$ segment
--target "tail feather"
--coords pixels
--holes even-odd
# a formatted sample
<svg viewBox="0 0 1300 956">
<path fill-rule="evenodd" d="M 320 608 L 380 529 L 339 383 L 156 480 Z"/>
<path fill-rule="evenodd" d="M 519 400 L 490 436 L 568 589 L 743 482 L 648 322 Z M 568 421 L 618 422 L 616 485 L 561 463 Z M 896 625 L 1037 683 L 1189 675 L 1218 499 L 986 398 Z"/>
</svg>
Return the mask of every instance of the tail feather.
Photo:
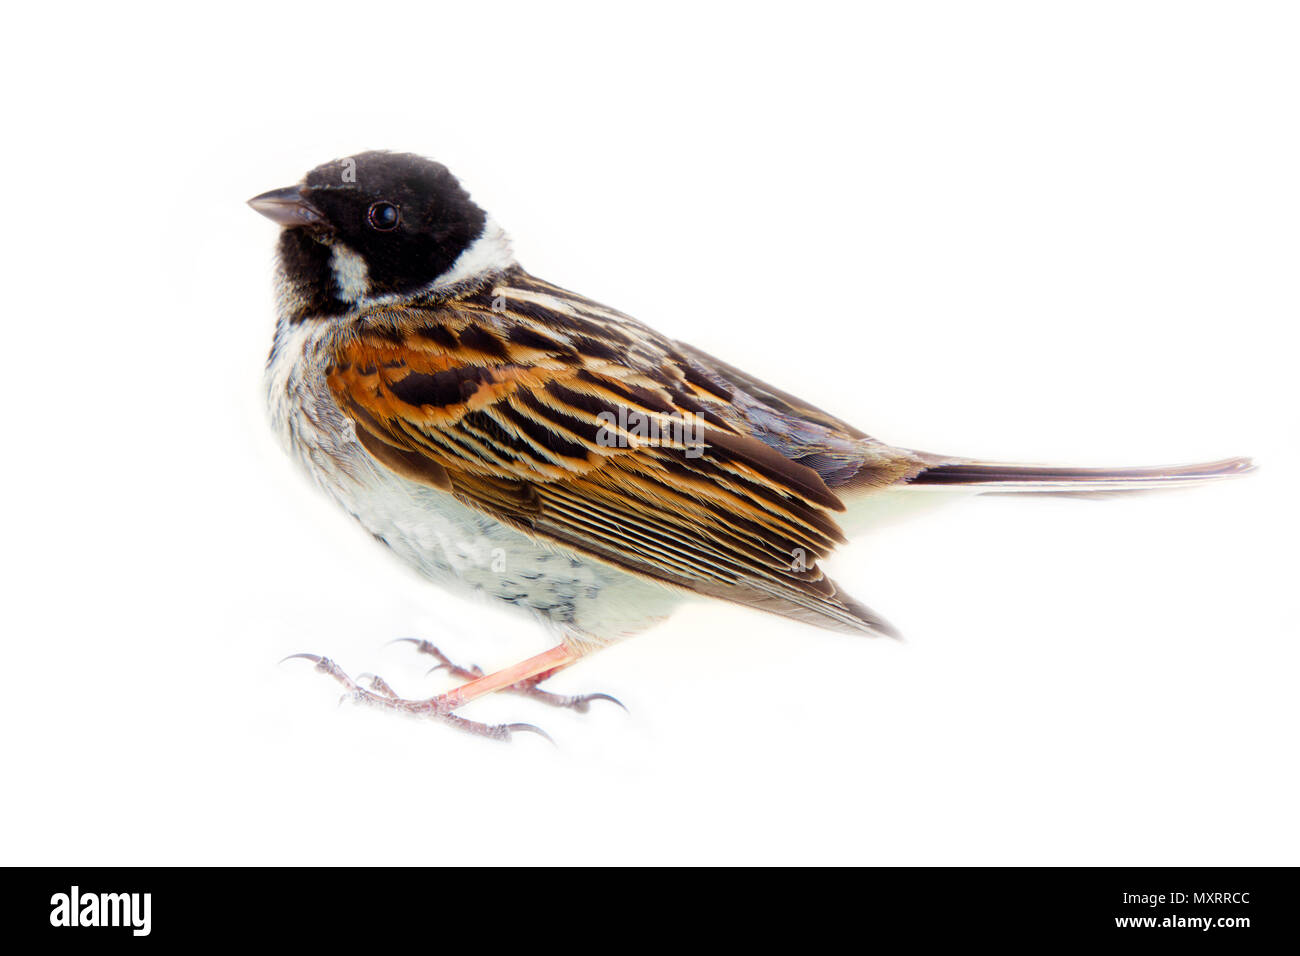
<svg viewBox="0 0 1300 956">
<path fill-rule="evenodd" d="M 913 486 L 965 486 L 982 493 L 1018 493 L 1064 495 L 1087 495 L 1165 489 L 1194 485 L 1242 476 L 1256 470 L 1249 458 L 1231 458 L 1219 461 L 1184 465 L 1128 468 L 1084 468 L 996 463 L 967 460 L 958 460 L 932 466 L 921 471 L 907 483 Z"/>
</svg>

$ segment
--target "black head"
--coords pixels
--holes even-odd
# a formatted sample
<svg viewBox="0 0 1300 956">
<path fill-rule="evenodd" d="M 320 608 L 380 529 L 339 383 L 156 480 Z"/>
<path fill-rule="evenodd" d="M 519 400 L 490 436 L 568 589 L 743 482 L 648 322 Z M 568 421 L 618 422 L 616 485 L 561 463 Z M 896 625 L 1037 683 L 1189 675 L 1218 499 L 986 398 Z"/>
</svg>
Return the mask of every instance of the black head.
<svg viewBox="0 0 1300 956">
<path fill-rule="evenodd" d="M 444 166 L 415 155 L 373 151 L 329 162 L 311 170 L 299 185 L 262 194 L 249 201 L 253 208 L 284 226 L 280 243 L 281 263 L 287 275 L 320 313 L 342 312 L 359 298 L 408 292 L 424 287 L 443 275 L 484 232 L 486 216 Z"/>
</svg>

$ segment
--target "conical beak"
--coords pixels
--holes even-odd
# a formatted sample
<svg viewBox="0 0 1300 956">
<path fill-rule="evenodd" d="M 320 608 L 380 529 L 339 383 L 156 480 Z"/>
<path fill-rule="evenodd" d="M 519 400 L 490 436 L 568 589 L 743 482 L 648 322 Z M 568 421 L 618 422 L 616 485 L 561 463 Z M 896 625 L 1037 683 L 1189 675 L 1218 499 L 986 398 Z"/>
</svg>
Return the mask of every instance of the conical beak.
<svg viewBox="0 0 1300 956">
<path fill-rule="evenodd" d="M 267 191 L 249 200 L 248 204 L 256 211 L 284 227 L 316 225 L 324 224 L 325 220 L 321 212 L 302 197 L 299 185 Z"/>
</svg>

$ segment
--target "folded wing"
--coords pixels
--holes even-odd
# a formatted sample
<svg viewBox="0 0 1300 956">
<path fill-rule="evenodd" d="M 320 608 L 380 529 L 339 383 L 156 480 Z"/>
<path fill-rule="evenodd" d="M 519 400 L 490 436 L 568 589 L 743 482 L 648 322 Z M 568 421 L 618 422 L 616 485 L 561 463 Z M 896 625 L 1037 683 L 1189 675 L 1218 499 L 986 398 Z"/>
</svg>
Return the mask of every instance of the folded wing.
<svg viewBox="0 0 1300 956">
<path fill-rule="evenodd" d="M 340 406 L 356 424 L 358 439 L 378 463 L 410 479 L 436 487 L 528 534 L 663 583 L 838 630 L 892 633 L 888 624 L 839 590 L 817 565 L 844 538 L 832 515 L 844 506 L 815 470 L 792 461 L 709 409 L 725 397 L 656 339 L 628 333 L 625 318 L 529 278 L 496 286 L 482 297 L 371 311 L 340 342 L 327 380 Z"/>
</svg>

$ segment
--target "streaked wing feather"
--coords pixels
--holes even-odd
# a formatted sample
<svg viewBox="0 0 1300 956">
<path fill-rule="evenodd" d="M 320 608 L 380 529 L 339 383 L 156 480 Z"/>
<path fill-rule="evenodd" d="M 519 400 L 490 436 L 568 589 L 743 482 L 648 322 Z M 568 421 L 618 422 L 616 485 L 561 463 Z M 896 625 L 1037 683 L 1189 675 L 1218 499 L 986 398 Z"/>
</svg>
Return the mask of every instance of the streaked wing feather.
<svg viewBox="0 0 1300 956">
<path fill-rule="evenodd" d="M 362 315 L 341 341 L 327 379 L 339 403 L 356 425 L 359 440 L 376 461 L 401 475 L 449 491 L 466 503 L 530 534 L 660 582 L 836 629 L 890 632 L 889 625 L 839 591 L 817 565 L 843 538 L 832 514 L 844 507 L 815 470 L 796 463 L 736 428 L 719 409 L 727 390 L 688 361 L 674 344 L 620 314 L 516 271 L 474 296 L 375 309 Z M 659 428 L 652 442 L 636 429 L 637 416 Z"/>
</svg>

